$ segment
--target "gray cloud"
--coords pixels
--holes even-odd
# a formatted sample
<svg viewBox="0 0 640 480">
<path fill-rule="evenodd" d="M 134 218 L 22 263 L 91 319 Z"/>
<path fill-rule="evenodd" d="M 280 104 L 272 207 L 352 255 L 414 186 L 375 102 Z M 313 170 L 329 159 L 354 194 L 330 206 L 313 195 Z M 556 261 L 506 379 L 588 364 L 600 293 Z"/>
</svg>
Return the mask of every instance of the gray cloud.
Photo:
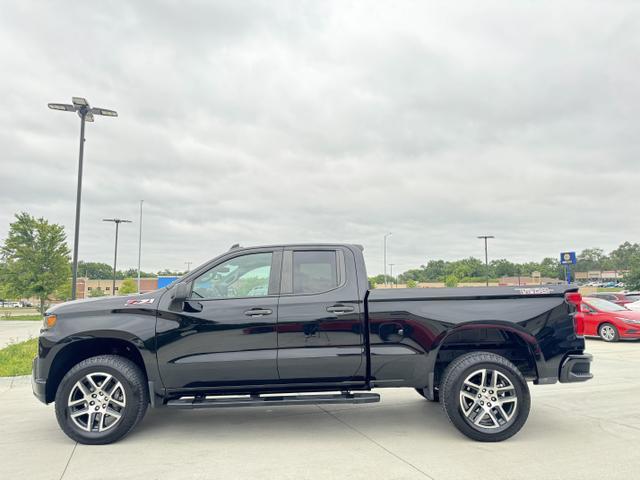
<svg viewBox="0 0 640 480">
<path fill-rule="evenodd" d="M 483 254 L 477 234 L 494 233 L 491 256 L 522 260 L 554 256 L 561 250 L 599 246 L 610 250 L 625 240 L 640 241 L 640 225 L 635 219 L 640 174 L 637 167 L 640 150 L 637 122 L 639 101 L 640 7 L 634 2 L 463 3 L 343 2 L 33 2 L 5 1 L 0 22 L 0 85 L 5 96 L 0 115 L 2 174 L 0 221 L 2 237 L 14 212 L 24 210 L 65 225 L 72 239 L 77 159 L 78 117 L 46 110 L 46 103 L 85 95 L 94 105 L 118 110 L 120 118 L 98 118 L 87 130 L 80 258 L 110 262 L 114 229 L 100 219 L 117 215 L 137 220 L 138 199 L 145 199 L 143 269 L 184 268 L 184 261 L 202 262 L 240 241 L 243 245 L 303 241 L 346 241 L 364 244 L 371 274 L 382 271 L 382 234 L 392 230 L 390 258 L 401 271 L 435 257 L 448 258 Z M 120 265 L 137 264 L 137 224 L 122 226 Z"/>
</svg>

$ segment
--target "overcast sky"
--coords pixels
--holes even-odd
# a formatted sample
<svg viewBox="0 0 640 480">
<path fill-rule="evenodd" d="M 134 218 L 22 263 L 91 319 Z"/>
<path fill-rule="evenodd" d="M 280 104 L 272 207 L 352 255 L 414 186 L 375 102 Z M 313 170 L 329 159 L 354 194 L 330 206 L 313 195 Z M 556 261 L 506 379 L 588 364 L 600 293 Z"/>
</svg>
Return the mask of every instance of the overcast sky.
<svg viewBox="0 0 640 480">
<path fill-rule="evenodd" d="M 119 265 L 124 268 L 137 265 L 138 204 L 144 198 L 143 270 L 185 269 L 184 261 L 201 263 L 239 242 L 244 246 L 280 242 L 353 242 L 363 244 L 370 274 L 382 272 L 383 233 L 391 232 L 388 258 L 399 272 L 437 258 L 482 257 L 484 248 L 476 235 L 494 234 L 489 256 L 517 261 L 556 257 L 560 251 L 598 246 L 610 251 L 624 240 L 640 241 L 640 131 L 640 4 L 636 2 L 362 2 L 335 1 L 193 2 L 180 1 L 62 2 L 3 1 L 0 16 L 0 159 L 0 240 L 5 237 L 14 212 L 25 211 L 64 225 L 72 244 L 76 186 L 79 120 L 75 114 L 47 110 L 47 102 L 70 102 L 72 96 L 85 96 L 93 106 L 117 109 L 119 118 L 100 117 L 87 126 L 80 243 L 80 259 L 112 262 L 114 225 L 101 222 L 102 217 L 125 217 L 137 223 L 121 226 Z"/>
</svg>

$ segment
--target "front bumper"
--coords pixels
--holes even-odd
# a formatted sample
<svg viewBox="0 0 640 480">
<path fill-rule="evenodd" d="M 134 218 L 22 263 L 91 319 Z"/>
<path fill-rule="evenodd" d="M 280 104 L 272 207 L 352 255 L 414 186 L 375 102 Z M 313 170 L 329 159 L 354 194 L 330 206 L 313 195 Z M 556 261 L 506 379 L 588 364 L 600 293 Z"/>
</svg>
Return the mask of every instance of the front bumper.
<svg viewBox="0 0 640 480">
<path fill-rule="evenodd" d="M 39 374 L 40 370 L 40 359 L 36 356 L 33 361 L 32 368 L 32 381 L 31 379 L 33 393 L 36 398 L 42 402 L 46 404 L 46 378 L 40 378 Z"/>
<path fill-rule="evenodd" d="M 591 354 L 568 354 L 562 362 L 560 369 L 559 381 L 562 383 L 581 382 L 589 380 L 594 377 L 590 371 L 590 367 L 593 357 Z"/>
<path fill-rule="evenodd" d="M 636 339 L 640 338 L 640 325 L 629 326 L 625 325 L 626 329 L 619 329 L 620 337 L 620 338 L 625 339 Z"/>
</svg>

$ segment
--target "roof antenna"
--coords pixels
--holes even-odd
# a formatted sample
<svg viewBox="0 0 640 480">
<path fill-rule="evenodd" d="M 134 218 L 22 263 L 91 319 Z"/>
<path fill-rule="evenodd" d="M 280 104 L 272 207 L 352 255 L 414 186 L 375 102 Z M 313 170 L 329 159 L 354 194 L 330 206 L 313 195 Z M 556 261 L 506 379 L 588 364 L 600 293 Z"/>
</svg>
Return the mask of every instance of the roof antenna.
<svg viewBox="0 0 640 480">
<path fill-rule="evenodd" d="M 229 250 L 231 251 L 232 250 L 240 248 L 240 244 L 238 243 L 236 243 L 231 246 Z"/>
</svg>

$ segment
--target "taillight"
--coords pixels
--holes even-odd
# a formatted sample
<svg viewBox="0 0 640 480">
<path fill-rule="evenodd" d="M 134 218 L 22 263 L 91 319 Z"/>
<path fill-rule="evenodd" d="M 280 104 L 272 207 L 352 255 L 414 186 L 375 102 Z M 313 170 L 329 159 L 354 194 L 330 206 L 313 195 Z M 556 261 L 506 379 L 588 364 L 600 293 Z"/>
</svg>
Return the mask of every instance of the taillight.
<svg viewBox="0 0 640 480">
<path fill-rule="evenodd" d="M 584 335 L 584 314 L 582 311 L 582 295 L 578 292 L 570 292 L 565 295 L 565 300 L 575 306 L 576 313 L 574 315 L 574 327 L 576 335 L 580 337 Z"/>
</svg>

